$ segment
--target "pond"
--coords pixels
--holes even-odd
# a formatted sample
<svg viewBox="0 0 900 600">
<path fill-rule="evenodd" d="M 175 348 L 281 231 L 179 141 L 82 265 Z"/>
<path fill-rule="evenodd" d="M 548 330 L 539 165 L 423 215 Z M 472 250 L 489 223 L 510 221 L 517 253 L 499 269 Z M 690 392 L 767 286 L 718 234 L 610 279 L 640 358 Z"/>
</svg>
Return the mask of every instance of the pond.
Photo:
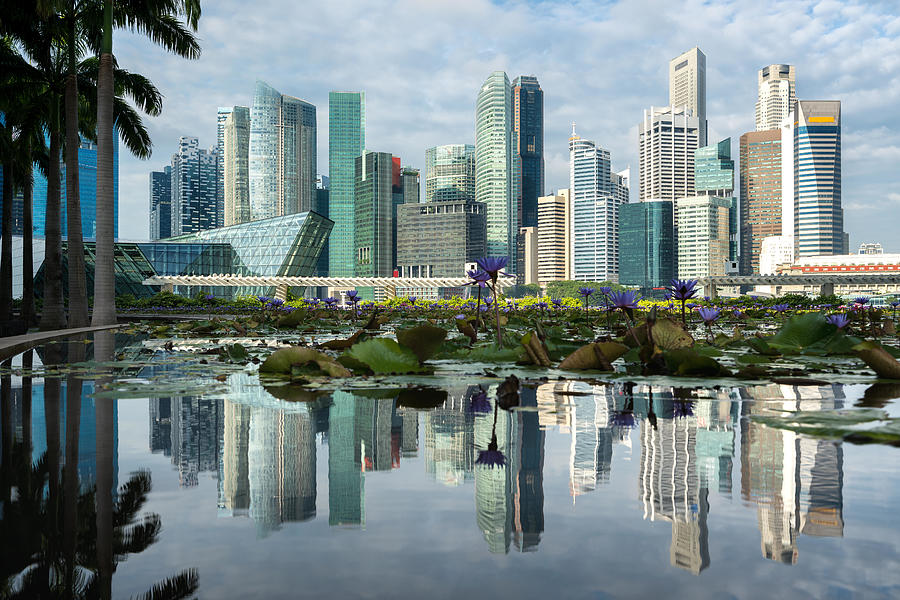
<svg viewBox="0 0 900 600">
<path fill-rule="evenodd" d="M 286 597 L 523 597 L 608 598 L 673 595 L 680 597 L 900 597 L 900 473 L 896 467 L 900 449 L 852 435 L 870 421 L 895 423 L 900 386 L 877 382 L 789 384 L 640 377 L 627 380 L 506 366 L 437 362 L 433 376 L 350 379 L 341 387 L 306 388 L 300 402 L 281 386 L 261 383 L 254 363 L 213 365 L 187 341 L 168 348 L 147 336 L 98 334 L 98 339 L 47 345 L 13 360 L 3 371 L 3 571 L 6 587 L 33 598 L 40 585 L 39 568 L 79 574 L 86 594 L 133 597 L 168 579 L 168 597 L 193 594 L 203 598 Z"/>
</svg>

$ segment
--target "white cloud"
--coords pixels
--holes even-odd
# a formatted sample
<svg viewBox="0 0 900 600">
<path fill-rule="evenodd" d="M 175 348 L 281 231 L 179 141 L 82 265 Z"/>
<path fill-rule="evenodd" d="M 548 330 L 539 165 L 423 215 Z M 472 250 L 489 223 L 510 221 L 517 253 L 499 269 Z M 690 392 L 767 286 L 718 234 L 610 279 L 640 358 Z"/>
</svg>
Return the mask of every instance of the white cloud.
<svg viewBox="0 0 900 600">
<path fill-rule="evenodd" d="M 707 54 L 708 116 L 712 135 L 735 138 L 752 129 L 757 70 L 768 63 L 787 62 L 796 65 L 800 98 L 843 100 L 844 195 L 851 238 L 880 238 L 888 246 L 900 222 L 899 214 L 887 214 L 877 220 L 853 216 L 860 196 L 887 198 L 888 191 L 900 188 L 896 138 L 900 129 L 892 116 L 900 102 L 900 27 L 891 2 L 782 1 L 734 2 L 632 0 L 609 4 L 590 2 L 491 3 L 486 0 L 395 0 L 307 2 L 261 1 L 251 4 L 225 0 L 205 4 L 200 31 L 204 51 L 200 61 L 183 61 L 128 33 L 116 34 L 116 51 L 121 65 L 149 76 L 166 96 L 163 116 L 147 120 L 154 140 L 155 154 L 148 163 L 122 156 L 120 202 L 134 218 L 119 224 L 123 237 L 145 237 L 149 171 L 166 165 L 180 135 L 198 135 L 202 145 L 214 144 L 216 106 L 250 103 L 255 79 L 263 79 L 280 90 L 318 105 L 320 171 L 327 171 L 327 93 L 334 88 L 367 91 L 367 147 L 395 153 L 412 166 L 422 167 L 426 146 L 474 141 L 474 100 L 480 84 L 492 70 L 537 75 L 545 94 L 545 150 L 548 193 L 568 181 L 567 141 L 572 121 L 577 121 L 580 134 L 610 148 L 615 167 L 633 166 L 633 186 L 637 187 L 637 124 L 645 107 L 667 103 L 667 60 L 696 44 Z"/>
</svg>

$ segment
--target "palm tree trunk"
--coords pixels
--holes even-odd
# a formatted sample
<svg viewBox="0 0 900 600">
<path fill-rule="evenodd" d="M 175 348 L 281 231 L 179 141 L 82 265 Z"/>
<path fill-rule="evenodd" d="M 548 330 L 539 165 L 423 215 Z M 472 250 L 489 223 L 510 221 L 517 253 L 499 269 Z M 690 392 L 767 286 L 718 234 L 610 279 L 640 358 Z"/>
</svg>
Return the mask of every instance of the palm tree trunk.
<svg viewBox="0 0 900 600">
<path fill-rule="evenodd" d="M 0 439 L 2 439 L 0 459 L 0 498 L 6 507 L 11 497 L 11 483 L 14 478 L 12 460 L 13 439 L 14 433 L 11 417 L 12 413 L 11 382 L 11 376 L 8 369 L 0 377 L 0 428 Z M 1 366 L 5 368 L 11 367 L 11 359 Z"/>
<path fill-rule="evenodd" d="M 69 326 L 73 328 L 87 326 L 89 322 L 84 260 L 80 199 L 78 158 L 80 142 L 78 131 L 78 90 L 76 74 L 74 19 L 70 19 L 70 38 L 68 46 L 68 63 L 69 71 L 66 82 L 65 95 L 65 109 L 66 143 L 65 150 L 66 172 L 67 223 L 68 243 L 67 252 L 68 266 L 69 314 Z"/>
<path fill-rule="evenodd" d="M 33 278 L 33 176 L 30 170 L 26 172 L 23 185 L 23 291 L 21 315 L 26 327 L 31 327 L 35 318 Z M 30 149 L 27 155 L 30 156 Z"/>
<path fill-rule="evenodd" d="M 100 598 L 111 598 L 111 581 L 114 568 L 113 543 L 113 473 L 114 451 L 113 447 L 114 413 L 114 399 L 98 397 L 95 401 L 96 446 L 96 524 L 97 540 L 96 545 L 98 573 L 100 584 Z M 102 362 L 111 360 L 114 352 L 114 335 L 109 331 L 99 331 L 94 334 L 94 360 Z"/>
<path fill-rule="evenodd" d="M 7 162 L 3 167 L 2 206 L 2 231 L 0 231 L 0 268 L 0 332 L 12 324 L 12 319 L 12 224 L 13 178 L 12 162 Z"/>
<path fill-rule="evenodd" d="M 66 328 L 66 320 L 61 281 L 61 224 L 60 191 L 60 144 L 59 121 L 59 106 L 58 97 L 52 101 L 49 153 L 45 233 L 44 290 L 42 317 L 40 325 L 41 330 L 50 330 Z"/>
<path fill-rule="evenodd" d="M 63 536 L 63 555 L 65 559 L 65 590 L 69 592 L 74 589 L 75 579 L 74 575 L 77 525 L 77 508 L 79 493 L 79 483 L 78 470 L 80 423 L 82 400 L 82 379 L 75 374 L 68 374 L 66 382 L 66 441 L 64 479 Z M 68 357 L 68 363 L 84 362 L 85 344 L 75 343 L 70 345 L 71 350 Z"/>
<path fill-rule="evenodd" d="M 49 556 L 57 556 L 57 544 L 59 528 L 59 510 L 58 506 L 60 486 L 59 474 L 60 466 L 60 402 L 61 382 L 59 378 L 49 377 L 44 380 L 44 396 L 45 430 L 47 446 L 46 452 L 49 475 L 48 490 L 48 512 L 49 517 L 48 530 Z M 60 364 L 61 359 L 59 346 L 48 346 L 44 361 L 46 365 Z"/>
<path fill-rule="evenodd" d="M 112 11 L 112 0 L 104 0 L 104 25 L 102 49 L 100 58 L 97 87 L 98 101 L 97 126 L 98 138 L 96 203 L 97 225 L 95 265 L 93 325 L 107 325 L 116 323 L 113 243 L 114 229 L 113 150 L 113 100 Z"/>
</svg>

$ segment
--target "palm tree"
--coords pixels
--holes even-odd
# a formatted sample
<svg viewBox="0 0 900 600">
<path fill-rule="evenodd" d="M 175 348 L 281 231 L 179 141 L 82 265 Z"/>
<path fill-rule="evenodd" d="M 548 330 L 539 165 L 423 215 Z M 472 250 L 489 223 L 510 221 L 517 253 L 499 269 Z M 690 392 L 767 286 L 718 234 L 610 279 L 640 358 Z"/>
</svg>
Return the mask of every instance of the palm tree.
<svg viewBox="0 0 900 600">
<path fill-rule="evenodd" d="M 197 58 L 200 53 L 199 44 L 191 32 L 184 28 L 178 18 L 183 15 L 192 29 L 196 31 L 200 13 L 200 0 L 153 0 L 143 3 L 118 2 L 114 13 L 114 0 L 103 0 L 102 40 L 99 48 L 100 62 L 97 86 L 98 163 L 97 168 L 97 223 L 93 325 L 113 324 L 116 320 L 113 245 L 113 216 L 114 206 L 113 173 L 113 142 L 112 137 L 114 84 L 112 39 L 113 27 L 124 27 L 139 31 L 167 50 L 187 58 Z"/>
</svg>

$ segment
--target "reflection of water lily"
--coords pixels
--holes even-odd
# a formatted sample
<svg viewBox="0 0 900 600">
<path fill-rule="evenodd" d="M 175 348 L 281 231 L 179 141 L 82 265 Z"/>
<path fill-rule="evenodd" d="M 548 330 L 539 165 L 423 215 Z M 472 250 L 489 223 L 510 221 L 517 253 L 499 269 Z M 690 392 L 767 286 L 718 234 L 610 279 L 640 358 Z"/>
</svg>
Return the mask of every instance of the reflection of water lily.
<svg viewBox="0 0 900 600">
<path fill-rule="evenodd" d="M 479 389 L 471 398 L 470 407 L 472 412 L 479 413 L 488 413 L 492 411 L 492 407 L 487 398 L 487 393 L 483 390 Z"/>
<path fill-rule="evenodd" d="M 493 434 L 487 450 L 483 450 L 479 451 L 478 456 L 476 460 L 476 464 L 483 465 L 492 468 L 496 466 L 501 467 L 506 464 L 506 458 L 502 452 L 498 449 L 496 434 Z"/>
<path fill-rule="evenodd" d="M 673 413 L 675 417 L 688 417 L 693 415 L 692 402 L 688 401 L 675 401 L 673 407 Z"/>
<path fill-rule="evenodd" d="M 611 421 L 614 426 L 629 428 L 634 427 L 635 423 L 634 414 L 631 412 L 626 412 L 614 411 L 612 415 Z"/>
</svg>

